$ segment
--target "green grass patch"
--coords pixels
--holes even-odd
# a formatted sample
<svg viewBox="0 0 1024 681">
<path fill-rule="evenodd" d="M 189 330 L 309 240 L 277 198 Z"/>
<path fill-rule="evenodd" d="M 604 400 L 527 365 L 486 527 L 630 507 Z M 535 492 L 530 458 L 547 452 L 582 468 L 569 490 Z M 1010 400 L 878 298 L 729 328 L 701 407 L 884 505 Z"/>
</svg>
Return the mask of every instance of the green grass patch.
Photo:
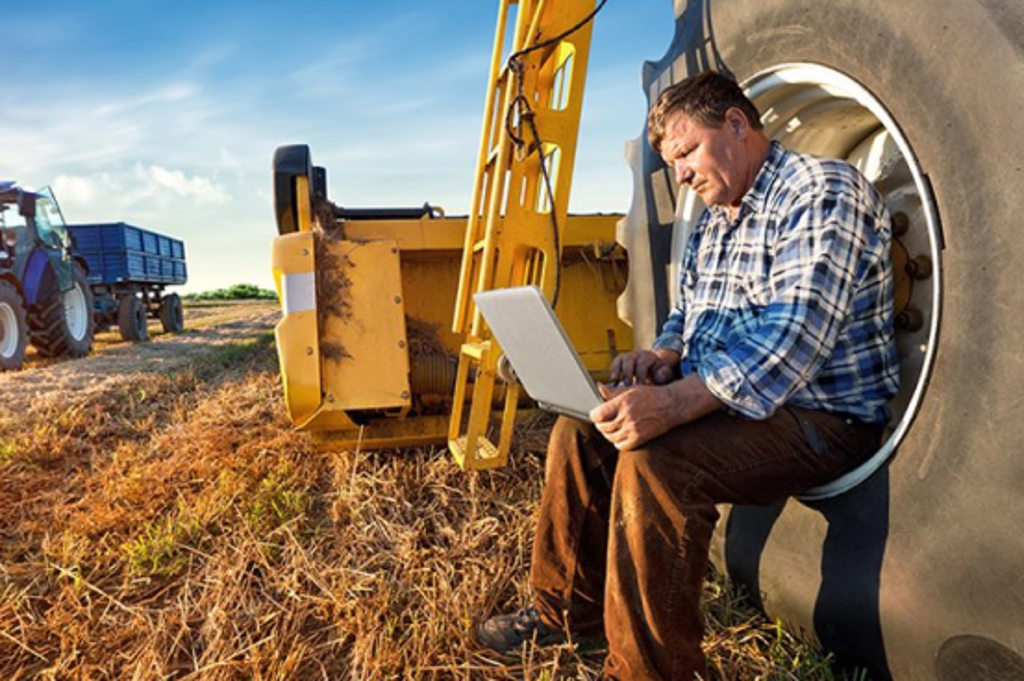
<svg viewBox="0 0 1024 681">
<path fill-rule="evenodd" d="M 196 518 L 190 514 L 183 503 L 179 503 L 175 512 L 149 523 L 138 536 L 124 543 L 122 547 L 128 557 L 130 569 L 134 573 L 155 576 L 174 576 L 189 563 L 187 548 L 197 542 L 202 536 L 202 528 Z"/>
<path fill-rule="evenodd" d="M 191 365 L 184 369 L 173 369 L 166 374 L 180 383 L 209 380 L 230 370 L 246 366 L 257 360 L 270 360 L 274 355 L 275 338 L 273 331 L 266 331 L 245 340 L 217 347 L 208 353 L 194 360 Z"/>
<path fill-rule="evenodd" d="M 294 488 L 275 474 L 271 474 L 260 481 L 246 509 L 246 520 L 257 534 L 269 532 L 308 513 L 312 506 L 312 498 L 307 490 Z"/>
<path fill-rule="evenodd" d="M 229 366 L 242 363 L 254 355 L 274 345 L 274 334 L 271 330 L 261 333 L 253 338 L 217 348 L 203 359 L 219 366 Z"/>
</svg>

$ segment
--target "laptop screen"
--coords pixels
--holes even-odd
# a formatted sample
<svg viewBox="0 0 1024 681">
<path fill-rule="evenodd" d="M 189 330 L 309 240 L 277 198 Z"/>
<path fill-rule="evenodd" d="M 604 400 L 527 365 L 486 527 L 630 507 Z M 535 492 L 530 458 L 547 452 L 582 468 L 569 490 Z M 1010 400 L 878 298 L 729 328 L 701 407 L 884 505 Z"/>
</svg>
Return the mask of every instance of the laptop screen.
<svg viewBox="0 0 1024 681">
<path fill-rule="evenodd" d="M 525 390 L 542 408 L 587 420 L 587 413 L 602 402 L 593 381 L 543 293 L 535 286 L 525 286 L 480 292 L 474 295 L 474 300 Z"/>
</svg>

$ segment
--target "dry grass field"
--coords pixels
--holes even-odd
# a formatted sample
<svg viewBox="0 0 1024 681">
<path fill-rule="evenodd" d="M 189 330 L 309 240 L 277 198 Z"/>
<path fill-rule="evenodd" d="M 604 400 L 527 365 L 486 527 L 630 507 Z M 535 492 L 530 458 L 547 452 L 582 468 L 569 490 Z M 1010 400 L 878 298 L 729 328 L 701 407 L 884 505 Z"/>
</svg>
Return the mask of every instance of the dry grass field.
<svg viewBox="0 0 1024 681">
<path fill-rule="evenodd" d="M 0 679 L 597 679 L 601 654 L 580 654 L 571 645 L 542 650 L 527 648 L 518 660 L 502 662 L 478 650 L 466 634 L 483 615 L 524 604 L 533 515 L 541 486 L 544 428 L 526 423 L 519 435 L 512 466 L 497 472 L 464 474 L 441 448 L 396 452 L 322 452 L 288 426 L 283 410 L 272 332 L 278 312 L 272 303 L 188 305 L 185 334 L 168 337 L 152 326 L 150 344 L 123 344 L 111 333 L 100 335 L 94 356 L 60 363 L 33 358 L 25 371 L 0 377 Z M 719 579 L 707 582 L 708 651 L 715 679 L 835 679 L 826 657 L 748 609 Z"/>
</svg>

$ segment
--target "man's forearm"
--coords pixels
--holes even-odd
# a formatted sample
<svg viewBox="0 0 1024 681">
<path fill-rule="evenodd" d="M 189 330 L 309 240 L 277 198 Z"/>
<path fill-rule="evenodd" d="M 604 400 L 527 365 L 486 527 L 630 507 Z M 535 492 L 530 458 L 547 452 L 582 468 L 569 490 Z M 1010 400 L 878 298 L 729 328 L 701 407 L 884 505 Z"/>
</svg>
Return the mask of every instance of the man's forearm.
<svg viewBox="0 0 1024 681">
<path fill-rule="evenodd" d="M 696 374 L 692 374 L 682 379 L 671 383 L 663 387 L 670 393 L 677 408 L 676 413 L 678 419 L 676 425 L 692 422 L 706 415 L 724 408 L 724 404 L 707 388 Z"/>
</svg>

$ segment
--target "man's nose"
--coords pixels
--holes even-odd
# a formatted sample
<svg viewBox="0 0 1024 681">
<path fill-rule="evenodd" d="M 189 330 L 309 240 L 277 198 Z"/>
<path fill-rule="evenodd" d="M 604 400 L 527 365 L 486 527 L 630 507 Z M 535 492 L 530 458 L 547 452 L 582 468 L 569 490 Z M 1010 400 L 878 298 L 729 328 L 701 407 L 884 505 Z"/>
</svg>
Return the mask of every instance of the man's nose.
<svg viewBox="0 0 1024 681">
<path fill-rule="evenodd" d="M 676 178 L 677 181 L 680 185 L 687 184 L 693 179 L 693 172 L 685 162 L 681 160 L 677 160 L 673 165 Z"/>
</svg>

